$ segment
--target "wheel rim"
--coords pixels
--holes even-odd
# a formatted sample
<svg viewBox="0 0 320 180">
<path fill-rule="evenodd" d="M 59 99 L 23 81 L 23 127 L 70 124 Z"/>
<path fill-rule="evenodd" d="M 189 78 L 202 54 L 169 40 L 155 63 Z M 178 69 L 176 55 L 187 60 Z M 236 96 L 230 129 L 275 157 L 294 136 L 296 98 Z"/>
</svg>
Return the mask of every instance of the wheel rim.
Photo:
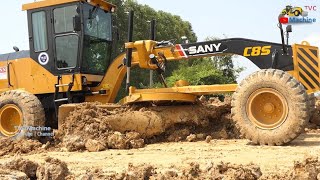
<svg viewBox="0 0 320 180">
<path fill-rule="evenodd" d="M 251 94 L 247 102 L 246 107 L 248 117 L 251 122 L 258 127 L 264 129 L 274 129 L 280 126 L 286 120 L 288 113 L 288 105 L 286 100 L 282 94 L 275 90 L 270 88 L 263 88 L 258 90 Z"/>
<path fill-rule="evenodd" d="M 23 119 L 22 113 L 18 106 L 17 106 L 13 104 L 7 104 L 0 109 L 0 131 L 3 135 L 8 136 L 13 136 L 17 134 L 19 130 L 20 129 L 16 127 L 20 127 L 22 124 L 22 117 Z"/>
</svg>

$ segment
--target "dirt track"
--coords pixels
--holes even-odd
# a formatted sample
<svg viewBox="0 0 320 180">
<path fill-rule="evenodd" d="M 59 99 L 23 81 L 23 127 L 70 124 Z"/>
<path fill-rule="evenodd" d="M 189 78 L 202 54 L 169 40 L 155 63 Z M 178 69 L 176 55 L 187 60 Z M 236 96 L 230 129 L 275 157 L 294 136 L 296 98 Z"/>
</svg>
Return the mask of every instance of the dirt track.
<svg viewBox="0 0 320 180">
<path fill-rule="evenodd" d="M 100 174 L 109 174 L 115 172 L 121 172 L 127 168 L 129 163 L 135 165 L 150 164 L 156 167 L 160 170 L 164 170 L 170 168 L 173 164 L 177 167 L 182 166 L 188 166 L 189 163 L 194 162 L 199 163 L 201 167 L 206 167 L 210 162 L 217 163 L 221 161 L 226 163 L 229 162 L 236 164 L 248 164 L 252 162 L 259 165 L 263 174 L 284 172 L 292 169 L 295 161 L 301 161 L 309 156 L 320 156 L 320 132 L 318 133 L 311 133 L 303 134 L 288 146 L 283 147 L 255 146 L 248 144 L 248 140 L 212 140 L 209 144 L 203 141 L 197 142 L 186 142 L 170 143 L 152 144 L 140 149 L 122 150 L 110 150 L 99 152 L 49 152 L 31 155 L 22 155 L 22 157 L 39 163 L 43 163 L 46 157 L 53 157 L 61 160 L 67 163 L 69 170 L 77 177 L 86 173 L 87 170 L 101 169 Z M 5 156 L 0 159 L 0 163 L 7 162 L 15 158 L 11 156 Z"/>
</svg>

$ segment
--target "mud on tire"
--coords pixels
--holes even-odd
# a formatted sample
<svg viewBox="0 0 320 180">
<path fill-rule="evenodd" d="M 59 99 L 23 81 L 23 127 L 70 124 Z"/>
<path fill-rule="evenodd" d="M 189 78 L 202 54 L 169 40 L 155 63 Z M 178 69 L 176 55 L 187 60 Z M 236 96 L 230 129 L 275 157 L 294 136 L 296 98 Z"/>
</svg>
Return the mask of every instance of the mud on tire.
<svg viewBox="0 0 320 180">
<path fill-rule="evenodd" d="M 7 91 L 1 94 L 0 97 L 0 111 L 7 105 L 11 105 L 16 107 L 21 111 L 22 115 L 22 121 L 21 125 L 25 127 L 32 126 L 32 127 L 36 127 L 40 126 L 41 127 L 45 126 L 45 113 L 41 103 L 38 98 L 34 95 L 22 90 L 10 90 L 12 91 Z M 25 138 L 25 133 L 29 131 L 23 130 L 22 130 L 11 136 L 14 137 L 18 139 Z M 40 137 L 36 136 L 32 136 L 28 138 L 38 139 Z M 2 120 L 6 120 L 5 118 L 1 119 L 3 117 L 0 117 L 0 123 L 3 123 Z M 7 134 L 2 133 L 4 132 L 0 132 L 1 135 L 10 136 Z M 0 124 L 1 127 L 3 125 L 1 124 Z M 30 133 L 34 133 L 36 132 L 32 132 Z"/>
<path fill-rule="evenodd" d="M 255 144 L 268 145 L 283 145 L 295 139 L 304 129 L 309 120 L 309 98 L 303 85 L 288 73 L 280 70 L 269 69 L 267 70 L 261 70 L 252 74 L 243 80 L 238 87 L 233 95 L 232 102 L 232 110 L 231 110 L 233 118 L 236 122 L 236 124 L 239 129 L 242 136 L 250 140 Z M 280 94 L 287 105 L 286 110 L 287 108 L 286 114 L 280 124 L 271 128 L 262 128 L 249 119 L 247 104 L 251 95 L 258 90 L 268 88 Z"/>
</svg>

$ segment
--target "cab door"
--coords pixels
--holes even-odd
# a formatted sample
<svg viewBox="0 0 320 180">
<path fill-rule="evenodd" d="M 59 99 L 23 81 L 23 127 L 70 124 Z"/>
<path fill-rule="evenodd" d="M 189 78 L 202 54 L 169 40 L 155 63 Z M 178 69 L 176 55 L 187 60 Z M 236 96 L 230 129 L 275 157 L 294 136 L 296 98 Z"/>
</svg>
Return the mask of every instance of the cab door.
<svg viewBox="0 0 320 180">
<path fill-rule="evenodd" d="M 52 10 L 53 18 L 53 38 L 55 61 L 55 69 L 58 74 L 68 74 L 76 72 L 79 72 L 79 58 L 81 57 L 80 44 L 80 39 L 81 33 L 74 30 L 73 20 L 75 16 L 79 16 L 80 8 L 78 4 L 72 4 L 66 5 L 60 7 L 56 7 Z"/>
<path fill-rule="evenodd" d="M 30 10 L 28 12 L 28 19 L 29 37 L 30 57 L 35 61 L 41 66 L 47 70 L 52 73 L 54 70 L 54 57 L 52 40 L 51 36 L 52 32 L 51 19 L 51 12 L 50 8 L 38 8 L 40 9 Z"/>
</svg>

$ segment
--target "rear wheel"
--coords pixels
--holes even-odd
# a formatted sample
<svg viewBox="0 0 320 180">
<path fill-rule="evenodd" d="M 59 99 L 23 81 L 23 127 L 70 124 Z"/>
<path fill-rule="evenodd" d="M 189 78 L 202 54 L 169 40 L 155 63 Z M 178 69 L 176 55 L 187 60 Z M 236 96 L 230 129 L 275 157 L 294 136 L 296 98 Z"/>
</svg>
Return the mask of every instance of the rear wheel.
<svg viewBox="0 0 320 180">
<path fill-rule="evenodd" d="M 41 103 L 36 96 L 27 92 L 20 90 L 9 91 L 5 92 L 0 95 L 0 132 L 3 136 L 20 138 L 25 137 L 26 133 L 29 132 L 34 135 L 29 137 L 37 138 L 35 130 L 29 131 L 28 128 L 44 127 L 45 123 L 45 114 Z"/>
<path fill-rule="evenodd" d="M 267 70 L 262 70 L 252 74 L 242 81 L 233 95 L 232 104 L 232 114 L 237 126 L 243 136 L 251 140 L 254 144 L 269 145 L 282 145 L 291 141 L 297 137 L 304 129 L 309 119 L 309 112 L 308 108 L 309 102 L 308 96 L 304 87 L 294 78 L 289 74 L 281 70 L 269 69 Z"/>
</svg>

